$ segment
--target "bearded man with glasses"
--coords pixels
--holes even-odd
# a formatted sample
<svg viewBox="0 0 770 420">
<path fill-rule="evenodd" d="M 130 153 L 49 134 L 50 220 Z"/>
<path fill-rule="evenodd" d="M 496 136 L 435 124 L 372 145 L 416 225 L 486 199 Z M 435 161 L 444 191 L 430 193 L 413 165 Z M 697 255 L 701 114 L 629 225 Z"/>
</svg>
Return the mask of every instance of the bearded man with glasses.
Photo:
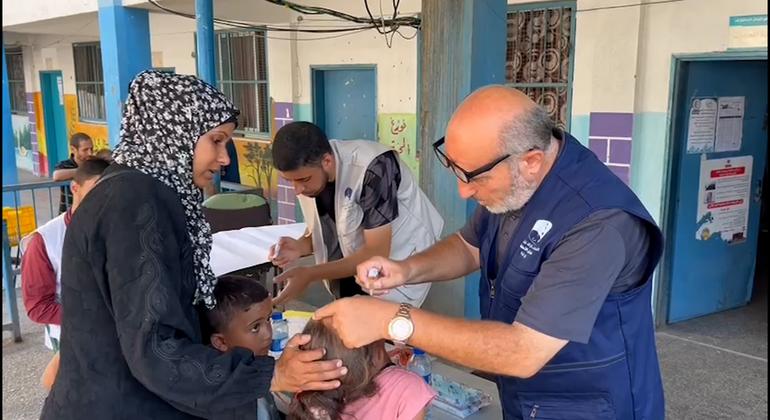
<svg viewBox="0 0 770 420">
<path fill-rule="evenodd" d="M 482 321 L 452 318 L 417 309 L 406 311 L 394 304 L 365 297 L 338 300 L 316 312 L 315 317 L 332 325 L 348 347 L 359 347 L 383 338 L 406 342 L 449 361 L 495 375 L 505 419 L 582 417 L 594 419 L 664 419 L 664 397 L 655 342 L 651 305 L 652 275 L 664 248 L 662 233 L 633 191 L 573 136 L 556 128 L 545 111 L 521 91 L 502 86 L 489 86 L 472 93 L 456 110 L 447 127 L 446 136 L 433 144 L 436 159 L 456 176 L 460 196 L 481 204 L 463 229 L 426 250 L 399 262 L 377 257 L 358 265 L 358 280 L 362 287 L 378 295 L 400 285 L 452 280 L 480 269 L 479 299 Z M 379 270 L 376 279 L 366 275 L 373 267 Z M 405 323 L 410 328 L 393 328 Z"/>
</svg>

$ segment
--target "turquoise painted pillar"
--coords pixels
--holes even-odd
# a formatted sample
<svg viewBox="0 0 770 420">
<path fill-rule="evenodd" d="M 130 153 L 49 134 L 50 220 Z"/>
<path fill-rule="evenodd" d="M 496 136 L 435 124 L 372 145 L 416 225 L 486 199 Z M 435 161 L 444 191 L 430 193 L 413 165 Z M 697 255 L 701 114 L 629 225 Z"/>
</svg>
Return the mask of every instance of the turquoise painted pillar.
<svg viewBox="0 0 770 420">
<path fill-rule="evenodd" d="M 470 35 L 470 78 L 469 93 L 483 86 L 491 84 L 501 84 L 505 82 L 505 66 L 507 35 L 507 0 L 465 0 L 466 7 L 471 9 L 466 15 L 466 20 L 470 21 Z M 465 288 L 465 318 L 480 318 L 479 289 L 480 274 L 477 272 L 466 277 Z M 474 212 L 477 204 L 474 200 L 467 200 L 466 205 L 466 217 L 470 218 Z"/>
<path fill-rule="evenodd" d="M 123 8 L 121 0 L 99 0 L 99 21 L 104 82 L 106 113 L 110 147 L 114 148 L 119 141 L 120 124 L 122 115 L 122 106 L 127 96 L 129 83 L 140 72 L 151 68 L 151 56 L 149 18 L 149 11 L 142 9 Z"/>
<path fill-rule="evenodd" d="M 198 77 L 212 85 L 217 87 L 215 60 L 213 6 L 213 0 L 196 0 L 195 5 L 196 18 L 197 44 L 196 56 Z M 220 174 L 216 173 L 214 179 L 214 183 L 215 193 L 219 192 L 221 188 Z"/>
<path fill-rule="evenodd" d="M 9 93 L 8 76 L 5 50 L 3 45 L 2 55 L 2 117 L 3 135 L 2 144 L 3 157 L 2 162 L 2 173 L 3 185 L 10 185 L 18 183 L 18 177 L 16 161 L 15 141 L 12 124 L 10 98 Z M 13 206 L 13 195 L 10 193 L 3 194 L 2 202 L 3 206 Z"/>
<path fill-rule="evenodd" d="M 453 233 L 463 226 L 475 209 L 476 202 L 462 200 L 458 195 L 456 178 L 435 160 L 431 144 L 443 135 L 451 115 L 462 100 L 475 89 L 488 84 L 504 83 L 507 27 L 506 17 L 507 7 L 506 0 L 467 0 L 452 2 L 441 0 L 422 0 L 422 18 L 419 105 L 420 124 L 421 170 L 421 185 L 445 219 L 444 236 Z M 462 311 L 466 318 L 480 318 L 478 292 L 479 274 L 465 277 L 464 287 L 460 284 L 442 287 L 446 292 L 435 289 L 431 293 L 447 293 L 441 300 L 457 302 L 460 307 L 444 308 L 456 313 Z M 464 302 L 459 304 L 460 296 L 464 297 Z"/>
<path fill-rule="evenodd" d="M 215 60 L 214 37 L 213 4 L 213 0 L 196 0 L 196 11 L 197 49 L 197 67 L 198 77 L 212 85 L 217 86 Z"/>
</svg>

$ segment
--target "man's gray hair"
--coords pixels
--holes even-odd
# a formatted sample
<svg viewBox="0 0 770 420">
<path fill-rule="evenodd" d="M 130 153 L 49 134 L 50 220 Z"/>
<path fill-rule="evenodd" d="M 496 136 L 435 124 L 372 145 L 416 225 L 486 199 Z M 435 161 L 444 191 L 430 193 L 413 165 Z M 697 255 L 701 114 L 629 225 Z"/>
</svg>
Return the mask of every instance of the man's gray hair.
<svg viewBox="0 0 770 420">
<path fill-rule="evenodd" d="M 516 156 L 527 152 L 531 150 L 540 150 L 547 151 L 550 145 L 553 133 L 555 127 L 554 123 L 545 110 L 539 106 L 535 106 L 530 109 L 513 117 L 501 127 L 499 139 L 503 153 L 507 153 Z"/>
</svg>

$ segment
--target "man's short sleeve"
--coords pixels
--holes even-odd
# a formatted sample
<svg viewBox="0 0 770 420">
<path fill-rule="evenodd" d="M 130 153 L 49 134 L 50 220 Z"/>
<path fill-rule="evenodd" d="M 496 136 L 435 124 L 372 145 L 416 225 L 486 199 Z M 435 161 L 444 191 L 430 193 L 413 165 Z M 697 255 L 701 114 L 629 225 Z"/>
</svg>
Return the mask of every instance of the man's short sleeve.
<svg viewBox="0 0 770 420">
<path fill-rule="evenodd" d="M 398 191 L 401 180 L 401 175 L 399 161 L 394 151 L 388 151 L 375 158 L 368 167 L 364 179 L 363 187 L 360 198 L 360 204 L 364 214 L 362 225 L 365 230 L 372 229 L 386 225 L 394 221 L 398 216 Z"/>
<path fill-rule="evenodd" d="M 485 209 L 481 206 L 477 206 L 472 216 L 461 229 L 459 232 L 464 241 L 476 248 L 480 248 L 480 238 L 478 230 L 483 217 L 484 217 Z"/>
<path fill-rule="evenodd" d="M 576 226 L 558 243 L 548 259 L 543 264 L 539 273 L 524 297 L 516 321 L 547 335 L 580 343 L 587 343 L 600 309 L 624 268 L 629 265 L 627 260 L 636 256 L 629 254 L 623 232 L 626 224 L 643 223 L 633 216 L 618 210 L 610 210 L 596 213 Z M 646 248 L 638 258 L 645 258 Z"/>
</svg>

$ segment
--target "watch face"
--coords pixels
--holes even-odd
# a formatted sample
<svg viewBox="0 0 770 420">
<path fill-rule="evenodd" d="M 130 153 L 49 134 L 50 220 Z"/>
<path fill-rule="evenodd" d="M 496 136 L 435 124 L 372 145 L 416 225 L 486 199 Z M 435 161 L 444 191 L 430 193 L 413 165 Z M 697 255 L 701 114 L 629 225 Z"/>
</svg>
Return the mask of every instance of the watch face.
<svg viewBox="0 0 770 420">
<path fill-rule="evenodd" d="M 411 335 L 413 331 L 413 325 L 411 321 L 406 318 L 402 317 L 397 317 L 392 320 L 389 328 L 392 339 L 402 341 L 408 339 Z"/>
</svg>

